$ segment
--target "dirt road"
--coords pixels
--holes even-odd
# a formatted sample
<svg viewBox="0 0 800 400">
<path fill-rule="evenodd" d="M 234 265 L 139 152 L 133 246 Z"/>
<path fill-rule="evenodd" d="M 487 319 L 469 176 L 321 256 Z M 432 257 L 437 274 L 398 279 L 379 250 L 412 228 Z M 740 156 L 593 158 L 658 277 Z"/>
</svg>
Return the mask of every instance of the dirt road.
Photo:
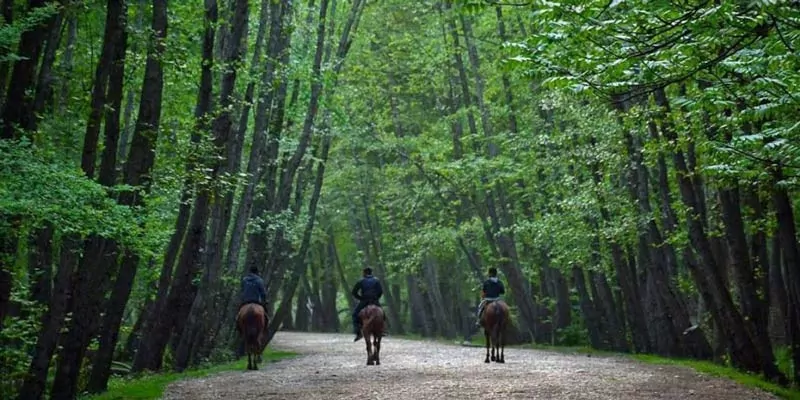
<svg viewBox="0 0 800 400">
<path fill-rule="evenodd" d="M 412 400 L 445 399 L 585 399 L 589 400 L 674 399 L 732 400 L 737 399 L 778 399 L 770 394 L 742 387 L 730 381 L 705 376 L 684 368 L 643 364 L 621 357 L 591 357 L 536 350 L 506 349 L 506 364 L 484 364 L 484 349 L 454 346 L 433 342 L 420 342 L 387 337 L 383 343 L 381 366 L 366 367 L 366 354 L 363 342 L 353 343 L 350 335 L 278 332 L 270 347 L 304 354 L 296 358 L 263 365 L 260 371 L 226 373 L 205 378 L 176 382 L 167 388 L 164 399 L 270 399 L 293 400 L 375 399 Z"/>
</svg>

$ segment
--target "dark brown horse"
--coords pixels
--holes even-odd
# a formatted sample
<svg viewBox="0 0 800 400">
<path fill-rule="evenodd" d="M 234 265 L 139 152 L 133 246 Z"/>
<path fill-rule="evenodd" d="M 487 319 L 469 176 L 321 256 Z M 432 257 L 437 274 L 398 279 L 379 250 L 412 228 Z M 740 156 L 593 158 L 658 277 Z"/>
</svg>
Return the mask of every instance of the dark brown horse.
<svg viewBox="0 0 800 400">
<path fill-rule="evenodd" d="M 361 331 L 366 344 L 367 356 L 367 365 L 380 365 L 380 349 L 382 336 L 384 335 L 385 321 L 385 315 L 382 309 L 376 305 L 369 305 L 359 312 L 359 316 L 361 323 Z"/>
<path fill-rule="evenodd" d="M 267 324 L 267 319 L 263 307 L 258 304 L 245 304 L 240 309 L 237 315 L 237 329 L 242 337 L 245 347 L 245 351 L 248 357 L 248 370 L 258 370 L 258 363 L 260 360 L 260 356 L 264 349 L 264 341 Z"/>
<path fill-rule="evenodd" d="M 481 324 L 484 330 L 486 345 L 486 354 L 485 363 L 490 363 L 490 360 L 499 363 L 504 363 L 504 333 L 506 328 L 509 323 L 509 309 L 507 304 L 501 300 L 497 300 L 489 303 L 483 312 L 481 318 Z M 491 348 L 491 358 L 490 355 L 490 346 Z"/>
</svg>

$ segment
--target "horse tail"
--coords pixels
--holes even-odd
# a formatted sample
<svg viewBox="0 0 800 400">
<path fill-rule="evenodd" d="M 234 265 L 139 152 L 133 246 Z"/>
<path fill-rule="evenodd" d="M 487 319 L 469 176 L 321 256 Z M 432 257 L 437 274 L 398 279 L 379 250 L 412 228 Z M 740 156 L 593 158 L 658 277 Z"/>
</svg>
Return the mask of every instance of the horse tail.
<svg viewBox="0 0 800 400">
<path fill-rule="evenodd" d="M 363 324 L 363 326 L 364 328 L 369 327 L 371 326 L 375 318 L 375 316 L 374 315 L 370 315 L 365 321 Z"/>
<path fill-rule="evenodd" d="M 504 327 L 506 322 L 506 308 L 505 308 L 503 303 L 498 303 L 496 307 L 495 306 L 495 311 L 497 320 L 497 324 L 500 328 Z"/>
<path fill-rule="evenodd" d="M 244 326 L 246 346 L 250 347 L 251 345 L 254 350 L 258 347 L 259 343 L 260 330 L 259 327 L 261 324 L 259 320 L 258 315 L 253 309 L 247 311 L 244 317 Z"/>
</svg>

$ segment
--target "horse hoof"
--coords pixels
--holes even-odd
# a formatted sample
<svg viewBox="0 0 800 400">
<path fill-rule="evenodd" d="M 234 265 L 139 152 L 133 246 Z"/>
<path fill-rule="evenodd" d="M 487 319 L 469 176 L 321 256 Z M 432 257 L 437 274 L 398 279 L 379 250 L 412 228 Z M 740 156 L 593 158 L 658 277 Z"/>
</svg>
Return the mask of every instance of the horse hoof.
<svg viewBox="0 0 800 400">
<path fill-rule="evenodd" d="M 496 357 L 495 356 L 491 356 L 491 361 L 497 361 Z"/>
<path fill-rule="evenodd" d="M 487 360 L 486 358 L 484 362 L 486 363 L 490 363 L 490 361 L 487 357 Z"/>
<path fill-rule="evenodd" d="M 504 360 L 498 360 L 497 363 L 504 363 Z"/>
<path fill-rule="evenodd" d="M 376 365 L 380 365 L 381 364 L 380 361 L 376 361 L 375 364 Z"/>
</svg>

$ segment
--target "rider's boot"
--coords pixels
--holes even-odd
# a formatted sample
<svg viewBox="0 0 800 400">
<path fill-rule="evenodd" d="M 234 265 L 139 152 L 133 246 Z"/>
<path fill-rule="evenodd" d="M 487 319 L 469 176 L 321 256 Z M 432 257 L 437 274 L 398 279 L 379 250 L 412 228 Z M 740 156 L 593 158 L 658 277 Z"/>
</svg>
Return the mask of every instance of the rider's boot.
<svg viewBox="0 0 800 400">
<path fill-rule="evenodd" d="M 354 329 L 356 337 L 355 336 L 354 342 L 356 342 L 360 340 L 363 336 L 362 335 L 361 330 L 359 326 L 354 326 Z"/>
</svg>

